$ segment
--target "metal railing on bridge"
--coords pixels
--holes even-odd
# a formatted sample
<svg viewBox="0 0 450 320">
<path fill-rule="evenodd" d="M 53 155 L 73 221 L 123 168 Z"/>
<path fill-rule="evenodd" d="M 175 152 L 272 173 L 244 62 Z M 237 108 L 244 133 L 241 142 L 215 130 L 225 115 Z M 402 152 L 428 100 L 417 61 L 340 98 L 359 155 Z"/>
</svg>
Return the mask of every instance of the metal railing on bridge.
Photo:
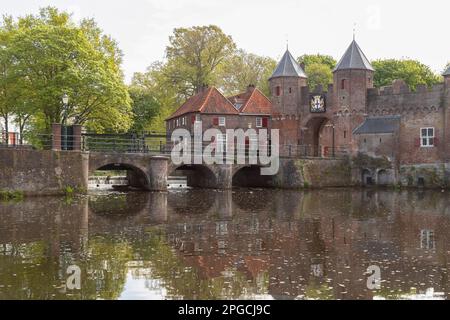
<svg viewBox="0 0 450 320">
<path fill-rule="evenodd" d="M 80 137 L 70 136 L 64 137 L 72 143 L 61 144 L 72 147 L 61 150 L 77 150 L 94 152 L 115 153 L 138 153 L 160 155 L 170 155 L 175 145 L 165 133 L 125 134 L 106 134 L 84 133 Z M 348 150 L 342 147 L 334 148 L 330 146 L 296 145 L 285 144 L 287 145 L 279 145 L 279 156 L 282 158 L 341 158 L 348 156 Z M 238 155 L 249 156 L 251 152 L 248 141 L 244 144 L 238 144 L 235 142 L 234 147 L 230 150 L 226 150 L 227 145 L 223 141 L 222 143 L 216 142 L 219 144 L 214 146 L 220 154 L 223 154 L 225 159 L 227 153 L 236 159 Z M 51 135 L 40 135 L 36 140 L 40 149 L 55 149 L 55 138 Z M 199 148 L 193 142 L 190 149 L 193 153 L 196 152 L 203 154 L 205 148 L 210 147 L 215 142 L 203 142 Z M 268 155 L 270 155 L 275 146 L 267 145 L 263 148 L 268 148 Z M 257 157 L 260 152 L 256 152 Z"/>
</svg>

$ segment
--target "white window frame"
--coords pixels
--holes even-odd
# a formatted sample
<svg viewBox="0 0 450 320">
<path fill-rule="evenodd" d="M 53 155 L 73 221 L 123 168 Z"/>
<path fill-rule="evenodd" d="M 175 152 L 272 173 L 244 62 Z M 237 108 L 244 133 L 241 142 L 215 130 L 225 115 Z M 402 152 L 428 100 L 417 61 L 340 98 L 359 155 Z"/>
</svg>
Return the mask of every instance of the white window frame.
<svg viewBox="0 0 450 320">
<path fill-rule="evenodd" d="M 183 126 L 186 125 L 186 117 L 183 117 L 182 120 L 182 124 Z"/>
<path fill-rule="evenodd" d="M 263 122 L 263 118 L 261 117 L 257 117 L 256 120 L 256 128 L 262 128 Z"/>
<path fill-rule="evenodd" d="M 219 117 L 218 120 L 218 125 L 224 127 L 226 126 L 226 118 L 224 117 Z"/>
<path fill-rule="evenodd" d="M 219 134 L 216 136 L 217 146 L 216 144 L 217 152 L 221 152 L 224 153 L 226 152 L 227 140 L 227 134 L 225 133 L 221 133 L 223 134 Z"/>
<path fill-rule="evenodd" d="M 423 127 L 425 128 L 420 128 L 420 146 L 424 148 L 431 148 L 435 146 L 434 144 L 435 134 L 435 128 L 433 127 Z M 432 130 L 432 135 L 429 134 L 429 130 Z M 426 133 L 425 135 L 423 134 L 425 129 Z"/>
<path fill-rule="evenodd" d="M 196 114 L 195 117 L 195 122 L 198 122 L 196 123 L 201 122 L 201 115 L 200 114 Z"/>
</svg>

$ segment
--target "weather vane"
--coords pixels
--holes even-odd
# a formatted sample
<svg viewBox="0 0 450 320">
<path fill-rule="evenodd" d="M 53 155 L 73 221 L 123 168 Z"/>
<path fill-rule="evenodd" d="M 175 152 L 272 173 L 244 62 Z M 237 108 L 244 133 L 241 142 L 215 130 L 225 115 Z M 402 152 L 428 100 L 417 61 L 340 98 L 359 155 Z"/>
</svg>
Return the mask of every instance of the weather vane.
<svg viewBox="0 0 450 320">
<path fill-rule="evenodd" d="M 355 22 L 353 26 L 353 40 L 355 40 L 356 35 L 356 31 L 357 23 Z"/>
</svg>

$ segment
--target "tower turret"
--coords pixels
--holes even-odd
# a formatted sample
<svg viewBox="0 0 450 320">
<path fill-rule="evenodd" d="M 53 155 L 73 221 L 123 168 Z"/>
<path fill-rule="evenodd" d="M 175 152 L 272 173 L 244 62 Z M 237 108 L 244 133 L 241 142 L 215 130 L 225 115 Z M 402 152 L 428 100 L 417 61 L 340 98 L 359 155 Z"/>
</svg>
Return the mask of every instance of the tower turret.
<svg viewBox="0 0 450 320">
<path fill-rule="evenodd" d="M 272 101 L 275 112 L 285 115 L 297 115 L 301 100 L 301 87 L 307 86 L 306 82 L 307 76 L 301 66 L 297 62 L 290 52 L 287 49 L 286 51 L 269 80 Z"/>
<path fill-rule="evenodd" d="M 369 88 L 373 88 L 373 79 L 374 69 L 355 40 L 354 39 L 333 71 L 334 75 L 334 105 L 339 114 L 348 115 L 335 120 L 339 121 L 339 125 L 345 133 L 340 139 L 338 136 L 339 143 L 354 151 L 355 149 L 351 133 L 354 129 L 364 121 L 367 103 L 367 92 Z"/>
</svg>

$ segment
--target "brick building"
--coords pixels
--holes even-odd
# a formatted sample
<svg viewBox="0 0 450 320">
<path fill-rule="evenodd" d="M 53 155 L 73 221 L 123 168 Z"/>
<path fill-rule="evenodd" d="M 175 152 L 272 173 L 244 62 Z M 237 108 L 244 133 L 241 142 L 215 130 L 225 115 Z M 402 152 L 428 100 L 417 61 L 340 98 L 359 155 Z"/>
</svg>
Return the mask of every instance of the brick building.
<svg viewBox="0 0 450 320">
<path fill-rule="evenodd" d="M 167 131 L 169 135 L 175 128 L 184 127 L 190 129 L 195 121 L 202 120 L 204 130 L 211 127 L 223 128 L 271 128 L 280 130 L 280 153 L 314 157 L 331 157 L 345 154 L 354 157 L 361 153 L 370 158 L 383 158 L 390 164 L 380 167 L 372 162 L 362 166 L 357 178 L 364 182 L 401 183 L 407 185 L 416 185 L 430 179 L 429 174 L 445 177 L 450 156 L 450 132 L 447 128 L 450 120 L 450 68 L 443 74 L 445 82 L 429 88 L 421 84 L 413 91 L 401 80 L 394 81 L 391 87 L 374 88 L 373 81 L 374 69 L 357 43 L 354 39 L 333 71 L 333 83 L 326 88 L 318 87 L 311 91 L 307 85 L 307 74 L 287 49 L 269 80 L 271 94 L 270 101 L 255 87 L 249 86 L 247 92 L 226 99 L 216 88 L 204 89 L 181 106 L 167 121 Z M 433 183 L 439 185 L 442 181 L 434 179 Z"/>
</svg>

